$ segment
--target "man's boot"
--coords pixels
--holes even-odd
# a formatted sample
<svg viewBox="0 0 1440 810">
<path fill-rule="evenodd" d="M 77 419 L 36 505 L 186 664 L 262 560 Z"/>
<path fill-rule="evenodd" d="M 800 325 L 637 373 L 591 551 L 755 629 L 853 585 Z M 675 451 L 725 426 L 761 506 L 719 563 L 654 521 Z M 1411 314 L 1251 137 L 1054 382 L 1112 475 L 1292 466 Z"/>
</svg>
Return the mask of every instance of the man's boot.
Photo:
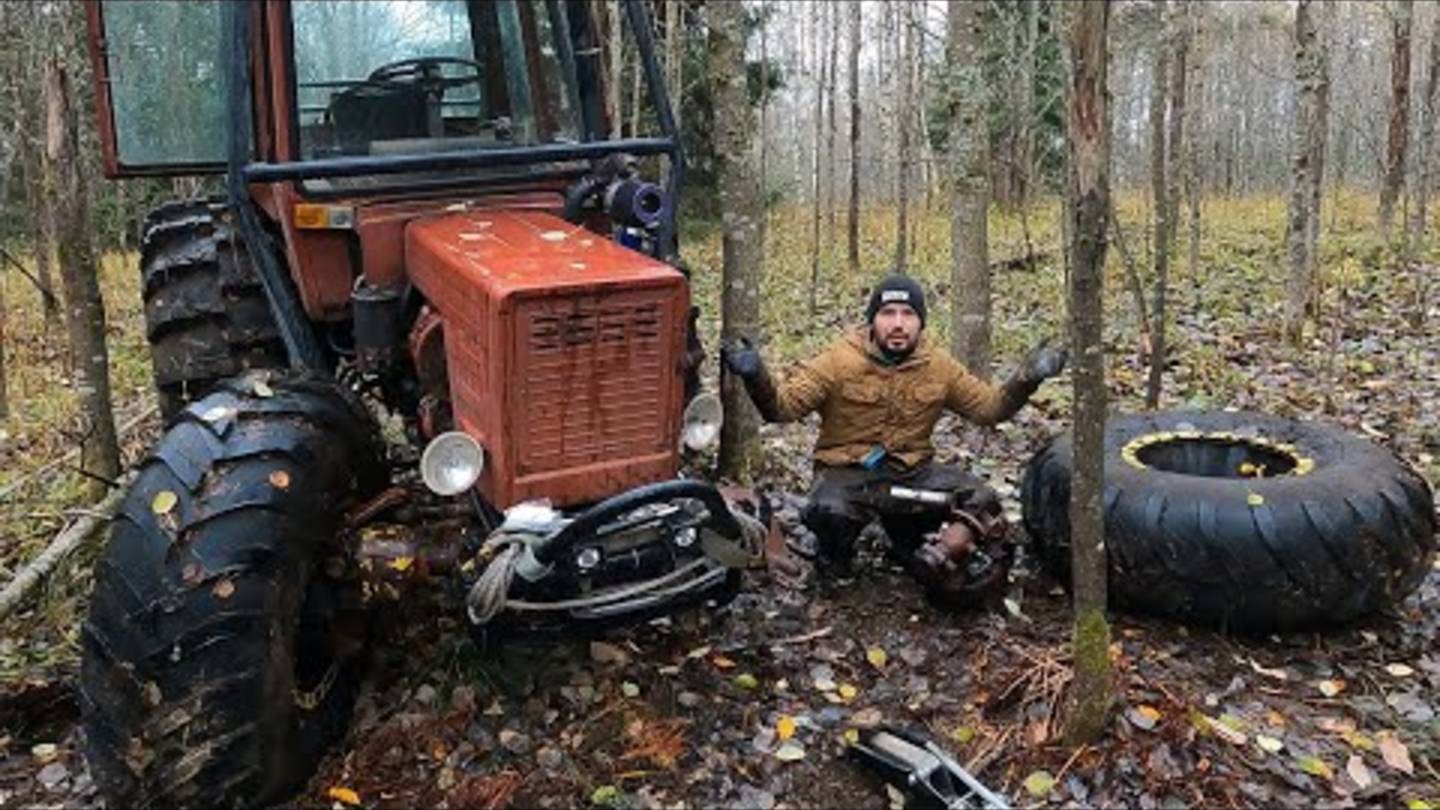
<svg viewBox="0 0 1440 810">
<path fill-rule="evenodd" d="M 824 579 L 848 578 L 854 575 L 854 561 L 856 550 L 856 541 L 865 524 L 845 515 L 822 508 L 810 507 L 805 510 L 802 520 L 816 537 L 816 561 L 817 571 Z"/>
</svg>

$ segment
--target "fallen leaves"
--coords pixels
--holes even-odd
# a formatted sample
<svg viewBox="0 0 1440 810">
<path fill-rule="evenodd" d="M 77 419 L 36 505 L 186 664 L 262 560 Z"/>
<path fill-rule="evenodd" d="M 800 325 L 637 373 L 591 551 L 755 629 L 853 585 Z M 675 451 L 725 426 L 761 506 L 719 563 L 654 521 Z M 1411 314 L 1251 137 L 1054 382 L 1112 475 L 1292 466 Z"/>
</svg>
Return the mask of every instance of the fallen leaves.
<svg viewBox="0 0 1440 810">
<path fill-rule="evenodd" d="M 1248 741 L 1248 737 L 1243 730 L 1243 724 L 1239 720 L 1228 715 L 1223 715 L 1217 719 L 1196 711 L 1191 716 L 1192 723 L 1197 726 L 1200 730 L 1209 732 L 1231 744 L 1238 746 L 1245 745 Z"/>
<path fill-rule="evenodd" d="M 333 786 L 328 789 L 326 794 L 328 798 L 346 805 L 353 806 L 358 806 L 361 802 L 360 797 L 356 791 L 347 787 L 337 786 Z"/>
<path fill-rule="evenodd" d="M 877 708 L 871 707 L 856 712 L 852 715 L 851 720 L 856 727 L 868 729 L 879 726 L 883 718 L 882 712 Z"/>
<path fill-rule="evenodd" d="M 159 515 L 166 515 L 170 513 L 178 503 L 178 497 L 175 492 L 168 490 L 160 490 L 153 498 L 151 502 L 151 509 L 154 514 Z"/>
<path fill-rule="evenodd" d="M 871 647 L 866 652 L 866 659 L 876 670 L 883 670 L 887 664 L 888 656 L 885 650 L 879 647 Z"/>
<path fill-rule="evenodd" d="M 592 640 L 589 645 L 589 653 L 592 661 L 599 664 L 605 664 L 624 665 L 630 662 L 631 656 L 622 648 L 614 644 L 602 641 Z"/>
<path fill-rule="evenodd" d="M 796 722 L 793 716 L 787 715 L 782 715 L 776 723 L 776 738 L 782 742 L 786 741 L 793 737 L 796 731 Z"/>
<path fill-rule="evenodd" d="M 1140 705 L 1127 710 L 1125 717 L 1130 723 L 1138 728 L 1148 731 L 1153 729 L 1163 716 L 1161 712 L 1149 705 Z"/>
<path fill-rule="evenodd" d="M 1400 741 L 1395 733 L 1390 731 L 1382 731 L 1376 734 L 1377 746 L 1383 760 L 1391 768 L 1409 775 L 1414 774 L 1414 767 L 1407 747 Z"/>
<path fill-rule="evenodd" d="M 739 673 L 734 678 L 734 682 L 736 686 L 742 689 L 752 691 L 758 689 L 760 684 L 757 678 L 753 675 L 749 673 Z"/>
<path fill-rule="evenodd" d="M 1045 798 L 1057 782 L 1050 772 L 1043 770 L 1032 772 L 1024 781 L 1023 785 L 1028 794 L 1036 798 Z"/>
<path fill-rule="evenodd" d="M 1328 780 L 1333 779 L 1334 773 L 1331 767 L 1318 757 L 1309 755 L 1299 757 L 1295 760 L 1295 764 L 1298 769 L 1307 774 Z"/>
<path fill-rule="evenodd" d="M 1414 669 L 1406 664 L 1397 662 L 1389 664 L 1385 668 L 1386 672 L 1395 677 L 1400 678 L 1410 677 L 1415 673 Z"/>
<path fill-rule="evenodd" d="M 794 762 L 804 759 L 806 755 L 806 751 L 803 745 L 796 741 L 791 740 L 782 744 L 775 752 L 774 756 L 783 762 Z"/>
<path fill-rule="evenodd" d="M 1346 687 L 1346 681 L 1339 679 L 1328 679 L 1317 682 L 1316 687 L 1322 695 L 1328 698 L 1333 698 L 1340 694 Z"/>
<path fill-rule="evenodd" d="M 1267 753 L 1273 754 L 1282 751 L 1285 747 L 1284 742 L 1277 738 L 1261 734 L 1257 734 L 1255 740 L 1258 747 Z"/>
<path fill-rule="evenodd" d="M 620 789 L 613 785 L 605 784 L 597 787 L 593 790 L 590 797 L 590 801 L 592 805 L 603 807 L 619 806 L 622 796 Z"/>
<path fill-rule="evenodd" d="M 1376 780 L 1371 770 L 1365 764 L 1360 756 L 1352 754 L 1347 760 L 1346 767 L 1346 773 L 1360 790 L 1364 790 L 1374 784 Z"/>
</svg>

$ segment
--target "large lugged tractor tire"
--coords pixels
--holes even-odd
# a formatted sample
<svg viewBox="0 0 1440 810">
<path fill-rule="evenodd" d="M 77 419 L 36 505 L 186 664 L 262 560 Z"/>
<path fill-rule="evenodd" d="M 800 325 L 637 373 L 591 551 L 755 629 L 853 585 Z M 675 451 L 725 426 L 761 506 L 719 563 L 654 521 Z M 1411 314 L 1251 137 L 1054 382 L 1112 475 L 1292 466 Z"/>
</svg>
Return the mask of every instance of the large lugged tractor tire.
<svg viewBox="0 0 1440 810">
<path fill-rule="evenodd" d="M 154 374 L 162 415 L 169 421 L 185 404 L 206 395 L 218 381 L 252 368 L 285 367 L 286 351 L 242 238 L 230 223 L 229 211 L 222 203 L 201 199 L 167 203 L 149 213 L 143 228 L 141 253 L 142 293 Z"/>
<path fill-rule="evenodd" d="M 1164 412 L 1111 418 L 1106 427 L 1104 521 L 1110 595 L 1114 606 L 1199 624 L 1255 633 L 1335 625 L 1399 602 L 1421 582 L 1434 560 L 1437 524 L 1432 490 L 1424 479 L 1389 450 L 1330 426 L 1244 412 Z M 1068 512 L 1072 466 L 1072 440 L 1067 432 L 1035 456 L 1025 473 L 1022 489 L 1023 520 L 1044 565 L 1066 585 L 1070 579 L 1070 526 Z"/>
<path fill-rule="evenodd" d="M 89 615 L 83 628 L 80 685 L 86 752 L 94 778 L 111 807 L 196 806 L 248 807 L 276 801 L 303 785 L 325 748 L 343 732 L 353 705 L 364 642 L 364 611 L 355 584 L 332 579 L 326 563 L 342 555 L 336 536 L 347 504 L 384 486 L 384 469 L 372 420 L 333 384 L 314 378 L 258 371 L 221 383 L 211 395 L 185 409 L 145 462 L 115 521 L 106 550 L 97 564 Z"/>
</svg>

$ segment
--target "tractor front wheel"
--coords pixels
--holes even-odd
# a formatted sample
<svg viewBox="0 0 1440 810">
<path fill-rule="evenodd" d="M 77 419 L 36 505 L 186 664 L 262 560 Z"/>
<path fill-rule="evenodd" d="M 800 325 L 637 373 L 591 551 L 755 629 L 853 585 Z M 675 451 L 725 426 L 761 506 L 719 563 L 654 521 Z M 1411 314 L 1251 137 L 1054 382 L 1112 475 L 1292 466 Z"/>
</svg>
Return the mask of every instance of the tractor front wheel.
<svg viewBox="0 0 1440 810">
<path fill-rule="evenodd" d="M 142 467 L 113 525 L 107 549 L 97 564 L 89 615 L 82 632 L 81 699 L 86 752 L 94 778 L 111 807 L 178 806 L 251 807 L 280 800 L 303 785 L 326 747 L 344 731 L 355 698 L 366 617 L 359 593 L 329 563 L 344 556 L 336 541 L 345 504 L 384 486 L 384 468 L 372 419 L 330 381 L 260 370 L 222 383 L 209 396 L 182 411 Z"/>
</svg>

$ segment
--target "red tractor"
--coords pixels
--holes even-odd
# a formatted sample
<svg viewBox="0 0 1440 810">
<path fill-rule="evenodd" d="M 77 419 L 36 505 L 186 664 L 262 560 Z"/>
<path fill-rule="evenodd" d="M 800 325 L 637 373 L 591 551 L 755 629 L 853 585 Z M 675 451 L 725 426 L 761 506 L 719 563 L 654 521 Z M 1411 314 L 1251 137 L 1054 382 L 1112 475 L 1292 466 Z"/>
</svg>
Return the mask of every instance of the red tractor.
<svg viewBox="0 0 1440 810">
<path fill-rule="evenodd" d="M 214 175 L 224 178 L 224 197 L 164 204 L 145 219 L 141 260 L 146 322 L 166 432 L 140 468 L 99 562 L 83 638 L 82 703 L 91 771 L 111 805 L 257 805 L 284 798 L 300 786 L 347 722 L 375 609 L 421 583 L 459 583 L 469 623 L 483 636 L 547 628 L 570 632 L 727 600 L 739 587 L 741 566 L 755 557 L 760 524 L 707 483 L 678 477 L 682 452 L 716 440 L 719 402 L 699 389 L 700 349 L 686 272 L 676 266 L 675 204 L 684 163 L 642 3 L 623 4 L 658 137 L 608 138 L 602 27 L 605 4 L 583 0 L 103 2 L 88 7 L 104 163 L 110 176 Z M 665 165 L 664 187 L 642 178 Z"/>
</svg>

